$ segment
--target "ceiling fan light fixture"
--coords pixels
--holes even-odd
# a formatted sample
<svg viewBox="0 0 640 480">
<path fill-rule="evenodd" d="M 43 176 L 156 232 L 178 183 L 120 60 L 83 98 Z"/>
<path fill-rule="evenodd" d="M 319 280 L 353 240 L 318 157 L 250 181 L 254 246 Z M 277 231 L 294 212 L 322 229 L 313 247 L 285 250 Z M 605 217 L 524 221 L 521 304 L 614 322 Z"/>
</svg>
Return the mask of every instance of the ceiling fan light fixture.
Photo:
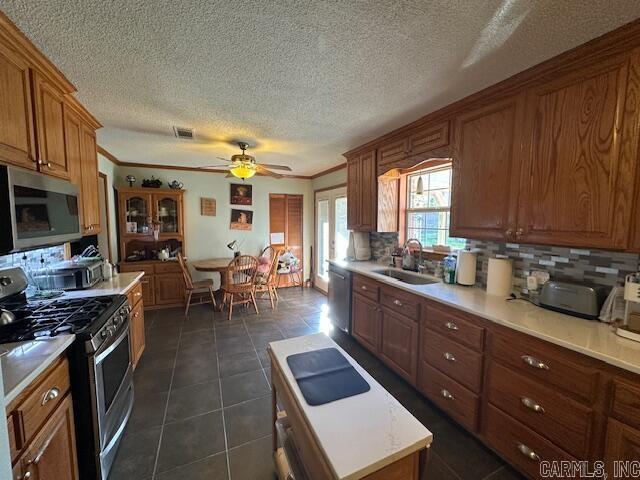
<svg viewBox="0 0 640 480">
<path fill-rule="evenodd" d="M 242 180 L 253 177 L 256 173 L 256 168 L 252 164 L 241 163 L 237 165 L 230 168 L 230 173 L 236 177 L 242 179 Z"/>
</svg>

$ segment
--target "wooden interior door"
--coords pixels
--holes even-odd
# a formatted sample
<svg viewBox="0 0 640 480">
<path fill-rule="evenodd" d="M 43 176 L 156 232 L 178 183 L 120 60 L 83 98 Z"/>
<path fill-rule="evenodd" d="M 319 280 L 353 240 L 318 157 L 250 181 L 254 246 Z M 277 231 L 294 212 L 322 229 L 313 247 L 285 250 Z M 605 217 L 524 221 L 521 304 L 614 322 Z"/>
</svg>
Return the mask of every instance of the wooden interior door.
<svg viewBox="0 0 640 480">
<path fill-rule="evenodd" d="M 64 130 L 64 95 L 59 89 L 35 72 L 33 78 L 33 85 L 36 126 L 38 142 L 38 164 L 41 172 L 67 179 L 70 177 L 68 160 L 66 156 Z"/>
<path fill-rule="evenodd" d="M 11 50 L 0 44 L 0 159 L 8 163 L 31 169 L 37 169 L 35 154 L 34 127 L 32 119 L 32 105 L 30 85 L 30 71 L 28 65 L 23 61 Z"/>
<path fill-rule="evenodd" d="M 518 220 L 518 232 L 521 241 L 530 243 L 603 248 L 625 248 L 627 244 L 630 219 L 632 212 L 633 182 L 637 161 L 640 104 L 636 101 L 640 94 L 640 57 L 637 50 L 630 55 L 614 57 L 586 69 L 564 75 L 530 91 L 527 98 L 526 131 L 531 132 L 527 145 L 526 165 L 522 172 L 521 199 Z"/>
<path fill-rule="evenodd" d="M 457 120 L 455 157 L 452 161 L 453 171 L 450 233 L 452 237 L 472 238 L 494 240 L 509 240 L 515 229 L 519 157 L 518 159 L 519 145 L 518 134 L 524 98 L 520 96 L 479 108 L 460 116 Z"/>
<path fill-rule="evenodd" d="M 289 249 L 300 261 L 300 269 L 303 270 L 303 257 L 304 253 L 303 236 L 303 195 L 275 194 L 270 194 L 269 212 L 270 234 L 284 234 L 284 243 L 273 245 Z M 279 284 L 282 287 L 295 285 L 288 274 L 280 275 Z M 300 279 L 305 281 L 301 272 Z"/>
</svg>

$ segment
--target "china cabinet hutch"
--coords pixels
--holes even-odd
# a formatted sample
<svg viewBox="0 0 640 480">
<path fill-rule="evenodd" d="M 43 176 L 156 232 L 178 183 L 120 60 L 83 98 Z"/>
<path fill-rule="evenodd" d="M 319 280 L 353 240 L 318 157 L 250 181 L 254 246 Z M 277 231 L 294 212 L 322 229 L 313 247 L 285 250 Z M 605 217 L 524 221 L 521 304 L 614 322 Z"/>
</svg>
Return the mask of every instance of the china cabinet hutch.
<svg viewBox="0 0 640 480">
<path fill-rule="evenodd" d="M 158 308 L 182 305 L 184 297 L 184 286 L 180 268 L 175 258 L 179 251 L 184 252 L 184 216 L 183 203 L 184 189 L 166 189 L 123 187 L 118 189 L 118 224 L 120 255 L 120 272 L 145 271 L 145 276 L 141 279 L 144 308 Z"/>
</svg>

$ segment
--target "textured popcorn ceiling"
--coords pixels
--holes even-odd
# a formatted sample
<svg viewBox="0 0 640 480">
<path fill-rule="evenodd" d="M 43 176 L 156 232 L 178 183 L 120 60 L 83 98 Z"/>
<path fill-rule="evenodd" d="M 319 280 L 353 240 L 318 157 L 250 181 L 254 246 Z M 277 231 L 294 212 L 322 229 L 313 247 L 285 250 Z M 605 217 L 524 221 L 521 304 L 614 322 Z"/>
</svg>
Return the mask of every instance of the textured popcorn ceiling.
<svg viewBox="0 0 640 480">
<path fill-rule="evenodd" d="M 628 0 L 581 0 L 285 1 L 108 0 L 104 1 L 60 0 L 0 1 L 1 8 L 79 89 L 78 97 L 105 126 L 98 134 L 99 143 L 123 161 L 193 166 L 217 163 L 215 156 L 236 153 L 229 140 L 249 140 L 259 161 L 288 164 L 296 174 L 309 175 L 342 162 L 341 153 L 396 127 L 630 21 L 640 15 L 640 2 Z M 195 127 L 197 142 L 179 141 L 173 136 L 172 125 Z"/>
</svg>

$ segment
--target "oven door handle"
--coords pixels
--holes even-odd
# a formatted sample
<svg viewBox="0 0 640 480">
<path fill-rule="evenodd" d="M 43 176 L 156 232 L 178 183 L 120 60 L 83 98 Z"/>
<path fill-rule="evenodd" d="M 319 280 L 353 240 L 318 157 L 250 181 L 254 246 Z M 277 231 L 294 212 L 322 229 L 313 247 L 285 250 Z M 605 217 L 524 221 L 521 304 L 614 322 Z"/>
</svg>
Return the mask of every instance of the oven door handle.
<svg viewBox="0 0 640 480">
<path fill-rule="evenodd" d="M 97 364 L 101 363 L 103 359 L 111 353 L 125 338 L 129 333 L 129 322 L 126 322 L 123 326 L 125 327 L 119 337 L 110 345 L 105 350 L 99 353 L 96 351 L 95 362 Z"/>
</svg>

